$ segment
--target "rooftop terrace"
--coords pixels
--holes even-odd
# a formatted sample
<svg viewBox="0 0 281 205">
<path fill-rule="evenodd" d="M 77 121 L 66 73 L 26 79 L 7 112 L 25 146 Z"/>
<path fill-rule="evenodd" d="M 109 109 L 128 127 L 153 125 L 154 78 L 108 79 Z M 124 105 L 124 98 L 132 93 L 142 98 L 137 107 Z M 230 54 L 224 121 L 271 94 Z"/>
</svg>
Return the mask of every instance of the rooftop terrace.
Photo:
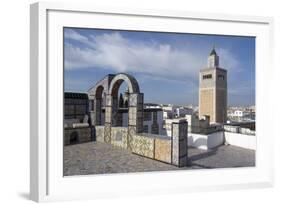
<svg viewBox="0 0 281 205">
<path fill-rule="evenodd" d="M 122 173 L 135 172 L 156 171 L 183 170 L 219 168 L 244 167 L 248 167 L 255 166 L 255 151 L 241 148 L 234 146 L 222 146 L 206 151 L 193 148 L 188 148 L 189 166 L 181 168 L 134 154 L 127 150 L 112 146 L 113 145 L 97 142 L 88 142 L 90 143 L 78 144 L 64 147 L 64 176 L 79 175 L 97 174 Z"/>
</svg>

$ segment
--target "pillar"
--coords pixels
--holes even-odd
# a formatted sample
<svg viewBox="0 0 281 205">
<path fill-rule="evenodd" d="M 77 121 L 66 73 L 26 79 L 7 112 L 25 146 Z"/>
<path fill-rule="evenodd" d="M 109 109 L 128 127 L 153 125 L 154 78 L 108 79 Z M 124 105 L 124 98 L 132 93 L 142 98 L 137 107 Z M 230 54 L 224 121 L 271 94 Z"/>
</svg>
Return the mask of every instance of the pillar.
<svg viewBox="0 0 281 205">
<path fill-rule="evenodd" d="M 138 133 L 141 133 L 143 130 L 143 93 L 130 93 L 129 97 L 128 116 L 129 117 L 128 122 L 128 134 L 127 147 L 130 151 L 132 149 L 131 145 L 132 145 L 133 136 Z"/>
<path fill-rule="evenodd" d="M 105 119 L 104 136 L 104 141 L 107 143 L 111 143 L 111 134 L 112 118 L 112 97 L 109 93 L 109 95 L 106 95 L 106 100 L 105 115 Z"/>
<path fill-rule="evenodd" d="M 94 101 L 94 116 L 93 121 L 94 119 L 93 123 L 95 123 L 92 125 L 101 125 L 101 121 L 102 107 L 102 98 L 95 98 Z"/>
<path fill-rule="evenodd" d="M 177 122 L 173 122 L 172 125 L 172 164 L 177 166 L 180 167 L 187 166 L 188 153 L 187 150 L 187 132 L 188 124 L 186 120 L 180 120 Z"/>
</svg>

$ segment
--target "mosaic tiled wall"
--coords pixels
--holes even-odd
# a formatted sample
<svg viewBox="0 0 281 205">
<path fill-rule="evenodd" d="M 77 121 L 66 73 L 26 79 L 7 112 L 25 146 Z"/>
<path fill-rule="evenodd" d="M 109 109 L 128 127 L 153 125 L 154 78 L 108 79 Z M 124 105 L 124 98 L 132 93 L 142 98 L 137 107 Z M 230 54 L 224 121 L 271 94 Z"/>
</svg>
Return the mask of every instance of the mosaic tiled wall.
<svg viewBox="0 0 281 205">
<path fill-rule="evenodd" d="M 111 143 L 111 127 L 110 123 L 105 123 L 104 130 L 104 141 L 107 143 Z"/>
<path fill-rule="evenodd" d="M 120 147 L 126 149 L 130 149 L 133 153 L 153 159 L 172 164 L 181 167 L 187 165 L 187 122 L 180 122 L 178 123 L 172 123 L 172 137 L 170 138 L 166 136 L 154 135 L 149 134 L 145 133 L 139 134 L 136 133 L 135 126 L 123 127 L 97 126 L 96 127 L 96 141 L 110 143 L 114 146 Z M 104 135 L 107 134 L 107 137 Z"/>
<path fill-rule="evenodd" d="M 100 142 L 104 142 L 104 126 L 95 126 L 96 136 L 96 141 Z"/>
<path fill-rule="evenodd" d="M 146 157 L 153 158 L 154 158 L 154 138 L 149 138 L 145 136 L 138 135 L 134 135 L 132 140 L 131 149 L 132 147 L 132 152 Z"/>
<path fill-rule="evenodd" d="M 180 167 L 188 165 L 187 164 L 187 122 L 183 122 L 185 121 L 182 122 L 172 123 L 172 164 L 173 164 Z"/>
<path fill-rule="evenodd" d="M 182 167 L 187 165 L 187 122 L 172 123 L 172 137 L 163 136 L 144 133 L 138 134 L 136 130 L 135 126 L 123 127 L 113 127 L 105 125 L 106 126 L 96 126 L 96 141 L 110 143 L 114 146 L 120 147 L 124 149 L 130 149 L 133 153 L 153 159 L 172 164 L 176 166 Z"/>
<path fill-rule="evenodd" d="M 127 140 L 128 132 L 128 128 L 124 127 L 111 127 L 111 144 L 113 144 L 115 146 L 120 147 L 126 149 L 127 147 Z"/>
<path fill-rule="evenodd" d="M 157 160 L 169 163 L 171 163 L 171 139 L 160 139 L 156 138 L 155 141 L 155 157 L 153 157 Z"/>
</svg>

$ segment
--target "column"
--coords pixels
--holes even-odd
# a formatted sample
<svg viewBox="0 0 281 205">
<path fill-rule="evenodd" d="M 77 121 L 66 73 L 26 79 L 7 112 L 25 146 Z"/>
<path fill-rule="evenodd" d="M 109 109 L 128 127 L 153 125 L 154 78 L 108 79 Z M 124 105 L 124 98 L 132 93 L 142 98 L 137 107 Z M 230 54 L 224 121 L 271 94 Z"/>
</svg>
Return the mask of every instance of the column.
<svg viewBox="0 0 281 205">
<path fill-rule="evenodd" d="M 102 107 L 102 98 L 95 98 L 94 103 L 94 124 L 92 125 L 101 125 L 101 121 Z"/>
<path fill-rule="evenodd" d="M 128 138 L 127 142 L 128 142 L 127 148 L 131 150 L 131 146 L 133 138 L 133 136 L 137 133 L 141 133 L 143 130 L 143 93 L 130 93 L 129 98 L 128 117 L 129 117 L 128 122 Z"/>
<path fill-rule="evenodd" d="M 172 164 L 177 166 L 180 167 L 187 166 L 188 153 L 187 150 L 187 130 L 188 124 L 186 120 L 179 120 L 179 122 L 173 122 L 172 125 Z"/>
<path fill-rule="evenodd" d="M 109 93 L 109 95 L 106 95 L 106 100 L 105 115 L 105 119 L 104 136 L 104 140 L 106 143 L 110 143 L 111 141 L 111 134 L 112 118 L 112 97 Z"/>
</svg>

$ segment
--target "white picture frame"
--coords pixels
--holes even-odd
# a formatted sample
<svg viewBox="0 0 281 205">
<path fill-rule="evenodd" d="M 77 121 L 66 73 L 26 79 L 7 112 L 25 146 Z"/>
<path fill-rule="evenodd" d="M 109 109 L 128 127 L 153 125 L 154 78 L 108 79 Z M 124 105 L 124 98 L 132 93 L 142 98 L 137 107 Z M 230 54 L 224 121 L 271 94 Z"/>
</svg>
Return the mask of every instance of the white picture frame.
<svg viewBox="0 0 281 205">
<path fill-rule="evenodd" d="M 267 72 L 272 67 L 273 19 L 269 17 L 260 17 L 174 11 L 166 11 L 112 8 L 98 8 L 94 5 L 59 3 L 43 3 L 31 4 L 30 26 L 30 64 L 31 68 L 30 101 L 31 115 L 30 140 L 30 198 L 35 201 L 43 201 L 102 198 L 107 197 L 181 192 L 229 189 L 273 186 L 273 136 L 267 134 L 270 129 L 272 116 L 267 112 L 266 107 L 271 107 L 271 101 L 267 100 L 270 95 L 273 86 L 270 82 L 272 73 Z M 62 124 L 63 96 L 62 31 L 63 26 L 74 27 L 101 28 L 152 31 L 162 31 L 196 33 L 235 35 L 248 36 L 256 36 L 256 98 L 257 120 L 256 124 L 257 138 L 256 167 L 252 168 L 230 168 L 207 170 L 121 174 L 107 175 L 98 175 L 63 177 L 62 170 L 63 128 Z"/>
</svg>

